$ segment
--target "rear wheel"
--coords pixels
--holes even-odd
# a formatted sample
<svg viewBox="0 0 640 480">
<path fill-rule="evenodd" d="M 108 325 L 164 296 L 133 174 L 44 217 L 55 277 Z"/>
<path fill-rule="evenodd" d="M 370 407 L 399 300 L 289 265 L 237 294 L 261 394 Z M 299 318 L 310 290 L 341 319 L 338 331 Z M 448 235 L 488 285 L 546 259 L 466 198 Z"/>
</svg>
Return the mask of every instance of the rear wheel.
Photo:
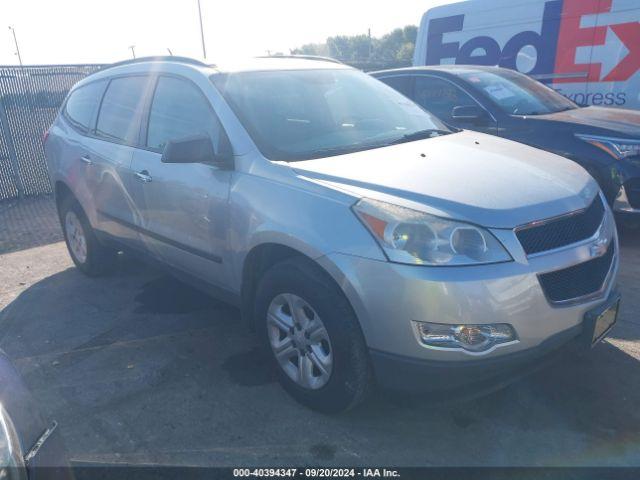
<svg viewBox="0 0 640 480">
<path fill-rule="evenodd" d="M 67 247 L 74 264 L 84 273 L 90 276 L 97 276 L 108 272 L 113 267 L 116 257 L 117 251 L 100 243 L 83 210 L 78 202 L 73 197 L 62 202 L 59 212 L 64 236 Z"/>
<path fill-rule="evenodd" d="M 273 266 L 263 276 L 258 285 L 255 304 L 259 333 L 278 373 L 281 384 L 299 402 L 316 410 L 331 413 L 347 410 L 362 402 L 372 388 L 372 372 L 365 343 L 356 318 L 347 300 L 331 278 L 317 266 L 302 257 L 286 260 Z"/>
</svg>

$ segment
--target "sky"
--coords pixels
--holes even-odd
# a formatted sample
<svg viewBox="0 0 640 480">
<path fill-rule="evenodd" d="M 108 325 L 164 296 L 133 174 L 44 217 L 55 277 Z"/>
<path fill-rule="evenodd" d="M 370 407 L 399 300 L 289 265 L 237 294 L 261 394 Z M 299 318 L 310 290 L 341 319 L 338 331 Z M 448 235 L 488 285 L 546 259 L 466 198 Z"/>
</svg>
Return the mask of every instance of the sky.
<svg viewBox="0 0 640 480">
<path fill-rule="evenodd" d="M 131 58 L 130 46 L 135 45 L 136 56 L 167 55 L 170 48 L 173 54 L 202 58 L 202 52 L 196 0 L 0 0 L 0 65 L 19 64 L 10 26 L 15 28 L 23 63 L 27 65 L 37 64 L 104 63 Z M 380 36 L 396 28 L 411 24 L 418 25 L 423 13 L 433 6 L 452 2 L 448 0 L 248 0 L 200 0 L 201 4 L 208 61 L 213 62 L 277 52 L 288 53 L 290 49 L 306 43 L 323 42 L 328 36 L 366 33 L 370 27 L 373 36 Z"/>
</svg>

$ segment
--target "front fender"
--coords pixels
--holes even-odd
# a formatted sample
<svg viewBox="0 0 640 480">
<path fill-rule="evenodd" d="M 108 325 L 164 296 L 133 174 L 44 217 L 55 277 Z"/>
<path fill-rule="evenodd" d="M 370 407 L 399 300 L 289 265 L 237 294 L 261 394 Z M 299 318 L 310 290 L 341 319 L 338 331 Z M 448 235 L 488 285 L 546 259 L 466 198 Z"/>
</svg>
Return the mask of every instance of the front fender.
<svg viewBox="0 0 640 480">
<path fill-rule="evenodd" d="M 245 174 L 238 175 L 231 192 L 230 203 L 230 252 L 235 291 L 240 291 L 244 261 L 251 250 L 261 244 L 270 243 L 288 247 L 314 259 L 333 252 L 337 252 L 377 259 L 384 259 L 382 252 L 373 238 L 351 210 L 354 198 L 328 189 L 304 189 L 303 181 L 296 178 L 290 183 L 279 182 L 260 176 Z"/>
</svg>

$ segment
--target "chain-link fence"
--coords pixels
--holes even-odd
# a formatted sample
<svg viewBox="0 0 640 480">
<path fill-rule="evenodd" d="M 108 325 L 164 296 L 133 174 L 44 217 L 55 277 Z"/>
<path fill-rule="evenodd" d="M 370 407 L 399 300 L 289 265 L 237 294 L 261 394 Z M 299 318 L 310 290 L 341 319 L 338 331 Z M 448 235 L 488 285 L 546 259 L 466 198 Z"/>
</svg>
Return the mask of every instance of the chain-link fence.
<svg viewBox="0 0 640 480">
<path fill-rule="evenodd" d="M 0 67 L 0 201 L 7 199 L 52 192 L 45 161 L 42 142 L 44 134 L 51 124 L 68 91 L 79 80 L 100 69 L 101 65 L 48 65 L 46 66 L 27 66 L 23 67 L 7 66 Z"/>
</svg>

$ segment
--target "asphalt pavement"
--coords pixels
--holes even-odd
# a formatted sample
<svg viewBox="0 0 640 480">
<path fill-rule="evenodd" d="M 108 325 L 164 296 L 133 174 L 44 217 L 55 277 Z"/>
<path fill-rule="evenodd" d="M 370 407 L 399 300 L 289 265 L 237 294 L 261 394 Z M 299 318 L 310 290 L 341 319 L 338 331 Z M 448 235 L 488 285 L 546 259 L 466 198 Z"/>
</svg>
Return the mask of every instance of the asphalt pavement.
<svg viewBox="0 0 640 480">
<path fill-rule="evenodd" d="M 39 218 L 51 214 L 51 200 L 46 198 L 0 211 L 0 310 L 0 346 L 14 361 L 48 417 L 58 421 L 72 461 L 78 464 L 193 465 L 203 466 L 286 465 L 503 466 L 581 466 L 640 465 L 640 232 L 629 232 L 622 236 L 620 285 L 623 301 L 618 324 L 608 339 L 583 358 L 565 354 L 545 369 L 496 391 L 411 398 L 383 391 L 357 410 L 333 417 L 315 413 L 297 404 L 279 387 L 252 334 L 241 325 L 237 309 L 209 298 L 165 274 L 123 256 L 113 276 L 90 280 L 74 268 L 54 223 Z M 19 229 L 39 231 L 34 238 Z"/>
</svg>

